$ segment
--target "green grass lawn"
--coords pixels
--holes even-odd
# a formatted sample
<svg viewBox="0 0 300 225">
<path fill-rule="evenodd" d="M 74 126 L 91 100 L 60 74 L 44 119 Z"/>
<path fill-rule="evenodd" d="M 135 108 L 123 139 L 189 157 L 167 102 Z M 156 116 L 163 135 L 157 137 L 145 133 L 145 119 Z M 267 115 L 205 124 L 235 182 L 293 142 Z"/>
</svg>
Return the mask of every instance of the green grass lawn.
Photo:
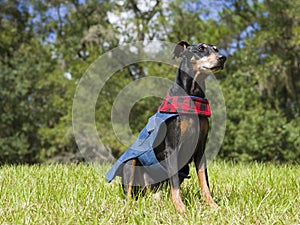
<svg viewBox="0 0 300 225">
<path fill-rule="evenodd" d="M 214 199 L 221 208 L 214 210 L 209 209 L 202 201 L 195 173 L 192 168 L 191 172 L 192 178 L 185 181 L 182 186 L 182 195 L 188 211 L 185 215 L 177 214 L 170 200 L 168 189 L 161 194 L 162 199 L 158 200 L 151 194 L 136 201 L 126 201 L 123 197 L 120 185 L 120 178 L 116 179 L 109 185 L 103 177 L 110 166 L 80 165 L 47 165 L 25 166 L 3 166 L 0 170 L 0 224 L 144 224 L 286 224 L 300 224 L 300 166 L 263 164 L 236 164 L 221 162 L 212 162 L 209 167 L 210 181 Z"/>
</svg>

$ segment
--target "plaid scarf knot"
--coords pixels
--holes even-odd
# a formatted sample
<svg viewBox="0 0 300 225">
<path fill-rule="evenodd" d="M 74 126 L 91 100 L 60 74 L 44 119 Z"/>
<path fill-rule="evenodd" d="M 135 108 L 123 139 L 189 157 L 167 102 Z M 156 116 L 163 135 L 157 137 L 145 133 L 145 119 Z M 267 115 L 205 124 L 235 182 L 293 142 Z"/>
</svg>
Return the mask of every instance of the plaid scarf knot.
<svg viewBox="0 0 300 225">
<path fill-rule="evenodd" d="M 203 116 L 210 117 L 211 113 L 210 109 L 209 102 L 206 98 L 203 98 L 195 96 L 170 96 L 168 92 L 166 96 L 162 101 L 162 104 L 159 106 L 158 111 L 162 113 L 168 113 L 189 114 L 197 114 Z"/>
</svg>

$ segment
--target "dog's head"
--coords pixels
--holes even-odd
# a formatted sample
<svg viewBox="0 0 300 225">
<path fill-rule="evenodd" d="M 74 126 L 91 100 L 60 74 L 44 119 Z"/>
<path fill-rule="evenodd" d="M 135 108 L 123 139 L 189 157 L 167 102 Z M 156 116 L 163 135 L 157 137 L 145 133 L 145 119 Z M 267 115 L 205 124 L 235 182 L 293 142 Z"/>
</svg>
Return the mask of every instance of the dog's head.
<svg viewBox="0 0 300 225">
<path fill-rule="evenodd" d="M 191 45 L 184 41 L 180 41 L 176 46 L 173 53 L 174 53 L 174 57 L 181 57 L 186 60 L 186 61 L 189 65 L 194 71 L 195 72 L 201 72 L 210 73 L 219 71 L 223 69 L 226 59 L 226 57 L 220 53 L 217 47 L 213 45 L 209 44 L 202 43 L 198 44 L 193 44 Z"/>
</svg>

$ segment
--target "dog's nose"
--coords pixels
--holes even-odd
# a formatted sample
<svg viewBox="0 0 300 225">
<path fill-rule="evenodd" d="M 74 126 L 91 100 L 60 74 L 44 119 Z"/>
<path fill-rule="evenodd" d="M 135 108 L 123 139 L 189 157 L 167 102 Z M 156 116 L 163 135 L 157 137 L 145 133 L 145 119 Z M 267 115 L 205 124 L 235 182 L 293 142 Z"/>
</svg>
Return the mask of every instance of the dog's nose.
<svg viewBox="0 0 300 225">
<path fill-rule="evenodd" d="M 218 59 L 223 62 L 225 62 L 227 58 L 225 58 L 227 57 L 223 55 L 219 55 Z"/>
<path fill-rule="evenodd" d="M 227 57 L 223 55 L 219 55 L 218 59 L 223 62 L 225 62 L 227 58 L 225 58 Z"/>
</svg>

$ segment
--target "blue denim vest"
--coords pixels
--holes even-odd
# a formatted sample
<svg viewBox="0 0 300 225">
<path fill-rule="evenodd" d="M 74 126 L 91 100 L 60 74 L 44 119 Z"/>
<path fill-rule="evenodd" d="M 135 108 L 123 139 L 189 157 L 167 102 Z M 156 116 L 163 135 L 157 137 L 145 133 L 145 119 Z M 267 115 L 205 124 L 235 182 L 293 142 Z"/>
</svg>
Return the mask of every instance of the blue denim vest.
<svg viewBox="0 0 300 225">
<path fill-rule="evenodd" d="M 147 125 L 143 128 L 135 142 L 126 150 L 107 173 L 106 176 L 107 181 L 110 182 L 117 176 L 122 176 L 122 170 L 125 163 L 131 159 L 136 158 L 139 160 L 143 167 L 145 167 L 150 176 L 155 180 L 156 176 L 168 178 L 168 174 L 166 168 L 160 164 L 155 155 L 153 148 L 154 142 L 163 123 L 170 118 L 178 116 L 177 114 L 162 113 L 158 112 L 149 119 Z M 185 178 L 187 178 L 189 173 L 189 167 L 185 167 L 179 171 L 180 175 Z M 163 136 L 161 140 L 163 140 Z"/>
</svg>

